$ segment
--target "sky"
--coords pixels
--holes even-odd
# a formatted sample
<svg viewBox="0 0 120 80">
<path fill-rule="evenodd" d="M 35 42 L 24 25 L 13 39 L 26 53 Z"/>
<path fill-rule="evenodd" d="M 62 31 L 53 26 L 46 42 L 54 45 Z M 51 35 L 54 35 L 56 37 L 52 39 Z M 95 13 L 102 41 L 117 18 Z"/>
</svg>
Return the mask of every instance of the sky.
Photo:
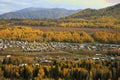
<svg viewBox="0 0 120 80">
<path fill-rule="evenodd" d="M 42 8 L 60 8 L 73 9 L 77 10 L 78 9 L 83 9 L 87 8 L 98 9 L 106 7 L 120 3 L 120 0 L 0 0 L 0 14 L 3 14 L 4 13 L 18 10 L 31 7 Z"/>
</svg>

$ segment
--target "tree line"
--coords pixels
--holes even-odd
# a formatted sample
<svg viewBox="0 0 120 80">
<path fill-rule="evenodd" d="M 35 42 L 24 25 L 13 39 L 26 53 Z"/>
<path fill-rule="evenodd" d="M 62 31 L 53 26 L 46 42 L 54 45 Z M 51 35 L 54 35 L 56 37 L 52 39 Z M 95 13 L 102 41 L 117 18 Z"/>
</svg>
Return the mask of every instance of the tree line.
<svg viewBox="0 0 120 80">
<path fill-rule="evenodd" d="M 37 20 L 27 19 L 18 19 L 4 20 L 0 20 L 0 26 L 4 26 L 3 27 L 10 25 L 9 26 L 17 25 L 24 26 L 40 26 L 55 27 L 73 27 L 88 28 L 120 28 L 120 21 L 115 18 L 111 16 L 108 17 L 104 16 L 96 19 L 90 19 L 74 18 L 70 18 L 54 19 L 47 19 L 39 20 L 35 19 Z"/>
<path fill-rule="evenodd" d="M 60 61 L 54 60 L 53 64 L 51 65 L 44 65 L 42 64 L 38 65 L 34 65 L 31 63 L 28 64 L 23 66 L 20 66 L 13 61 L 17 60 L 16 56 L 15 58 L 8 58 L 6 62 L 1 63 L 0 70 L 0 79 L 3 80 L 120 80 L 120 61 L 114 60 L 107 60 L 103 61 L 99 60 L 98 61 L 90 60 L 80 60 L 76 62 L 68 60 L 69 61 Z M 29 63 L 29 58 L 28 61 Z M 4 60 L 6 60 L 5 58 Z M 12 64 L 11 62 L 12 60 Z M 16 60 L 15 59 L 16 57 Z"/>
<path fill-rule="evenodd" d="M 48 32 L 44 32 L 38 29 L 34 29 L 29 27 L 22 26 L 22 27 L 17 26 L 19 27 L 9 28 L 8 28 L 1 30 L 0 31 L 0 39 L 7 40 L 13 40 L 28 41 L 33 41 L 48 42 L 66 42 L 81 43 L 89 43 L 94 42 L 109 43 L 120 43 L 120 34 L 118 31 L 117 33 L 113 32 L 108 32 L 104 31 L 96 32 L 92 34 L 91 35 L 85 32 L 74 32 L 76 31 L 72 32 L 69 31 L 65 32 L 54 32 L 52 31 Z"/>
</svg>

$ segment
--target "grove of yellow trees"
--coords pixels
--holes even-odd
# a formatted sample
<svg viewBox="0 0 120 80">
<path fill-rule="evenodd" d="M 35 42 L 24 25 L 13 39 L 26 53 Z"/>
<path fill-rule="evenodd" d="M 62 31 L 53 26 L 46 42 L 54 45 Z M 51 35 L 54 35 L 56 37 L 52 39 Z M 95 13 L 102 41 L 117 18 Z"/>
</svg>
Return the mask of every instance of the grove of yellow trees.
<svg viewBox="0 0 120 80">
<path fill-rule="evenodd" d="M 20 20 L 18 19 L 4 20 L 0 20 L 0 27 L 3 26 L 2 28 L 6 27 L 7 26 L 17 26 L 15 25 L 24 26 L 36 26 L 34 27 L 38 26 L 41 27 L 39 26 L 56 27 L 78 27 L 82 28 L 80 27 L 87 28 L 85 27 L 90 28 L 117 28 L 115 27 L 120 28 L 120 20 L 117 19 L 111 16 L 107 17 L 103 16 L 101 17 L 100 17 L 96 19 L 90 19 L 74 18 L 70 18 L 54 19 L 47 19 L 39 20 L 35 19 L 37 20 L 27 19 Z"/>
<path fill-rule="evenodd" d="M 74 32 L 76 31 L 72 32 L 68 31 L 64 32 L 55 32 L 51 31 L 47 32 L 44 32 L 38 29 L 34 29 L 29 27 L 22 26 L 22 27 L 17 26 L 19 27 L 9 28 L 8 28 L 0 30 L 0 39 L 7 40 L 13 40 L 28 41 L 32 41 L 47 42 L 65 42 L 80 43 L 88 43 L 96 41 L 96 42 L 107 43 L 120 43 L 120 32 L 110 32 L 104 31 L 96 32 L 92 34 L 91 35 L 86 33 L 87 32 Z"/>
<path fill-rule="evenodd" d="M 114 60 L 116 61 L 111 60 L 107 60 L 103 61 L 99 60 L 100 61 L 88 60 L 80 60 L 77 62 L 72 61 L 68 60 L 70 61 L 60 61 L 51 65 L 41 65 L 43 64 L 38 65 L 34 65 L 32 64 L 21 66 L 8 63 L 0 63 L 0 79 L 3 80 L 34 80 L 120 80 L 120 61 Z"/>
<path fill-rule="evenodd" d="M 12 28 L 8 28 L 4 30 L 1 30 L 0 33 L 0 38 L 6 40 L 15 40 L 30 41 L 46 41 L 50 42 L 49 41 L 68 42 L 81 42 L 79 43 L 84 42 L 92 42 L 94 41 L 92 37 L 86 33 L 84 32 L 79 33 L 77 32 L 44 32 L 40 30 L 36 29 L 33 29 L 29 27 L 16 27 Z"/>
</svg>

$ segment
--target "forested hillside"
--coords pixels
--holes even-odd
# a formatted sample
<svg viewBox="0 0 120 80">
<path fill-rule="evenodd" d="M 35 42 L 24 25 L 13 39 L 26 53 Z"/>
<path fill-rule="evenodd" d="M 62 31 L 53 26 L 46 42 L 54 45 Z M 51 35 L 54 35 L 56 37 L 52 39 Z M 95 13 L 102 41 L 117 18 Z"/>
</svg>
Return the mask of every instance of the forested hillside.
<svg viewBox="0 0 120 80">
<path fill-rule="evenodd" d="M 120 4 L 119 4 L 109 7 L 97 10 L 86 9 L 70 16 L 65 18 L 53 19 L 40 19 L 42 20 L 36 19 L 18 19 L 2 20 L 1 18 L 0 22 L 0 26 L 4 26 L 2 27 L 9 26 L 13 26 L 17 25 L 22 26 L 35 26 L 39 27 L 43 26 L 47 27 L 45 26 L 50 27 L 72 27 L 87 28 L 120 28 Z M 24 11 L 22 12 L 27 12 L 30 10 L 26 11 L 22 10 Z M 57 13 L 56 11 L 57 15 L 60 15 Z M 54 14 L 51 15 L 55 16 Z M 46 14 L 45 12 L 44 14 Z"/>
<path fill-rule="evenodd" d="M 86 9 L 77 13 L 76 13 L 72 15 L 68 17 L 70 18 L 80 18 L 93 19 L 97 19 L 103 17 L 113 17 L 119 20 L 120 20 L 120 4 L 119 4 L 109 7 L 97 10 L 93 9 Z"/>
</svg>

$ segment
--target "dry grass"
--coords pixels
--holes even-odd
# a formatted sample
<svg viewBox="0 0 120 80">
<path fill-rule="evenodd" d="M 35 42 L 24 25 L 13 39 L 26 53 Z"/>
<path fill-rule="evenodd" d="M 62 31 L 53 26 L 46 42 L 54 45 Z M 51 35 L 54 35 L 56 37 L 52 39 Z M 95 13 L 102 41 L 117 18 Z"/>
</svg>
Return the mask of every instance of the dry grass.
<svg viewBox="0 0 120 80">
<path fill-rule="evenodd" d="M 79 28 L 67 27 L 68 28 L 60 27 L 33 27 L 39 29 L 45 32 L 51 31 L 55 32 L 68 31 L 74 32 L 73 31 L 79 32 L 84 31 L 90 34 L 95 32 L 104 31 L 115 32 L 117 30 L 115 29 L 102 28 Z M 120 29 L 118 29 L 118 33 L 120 30 Z"/>
</svg>

